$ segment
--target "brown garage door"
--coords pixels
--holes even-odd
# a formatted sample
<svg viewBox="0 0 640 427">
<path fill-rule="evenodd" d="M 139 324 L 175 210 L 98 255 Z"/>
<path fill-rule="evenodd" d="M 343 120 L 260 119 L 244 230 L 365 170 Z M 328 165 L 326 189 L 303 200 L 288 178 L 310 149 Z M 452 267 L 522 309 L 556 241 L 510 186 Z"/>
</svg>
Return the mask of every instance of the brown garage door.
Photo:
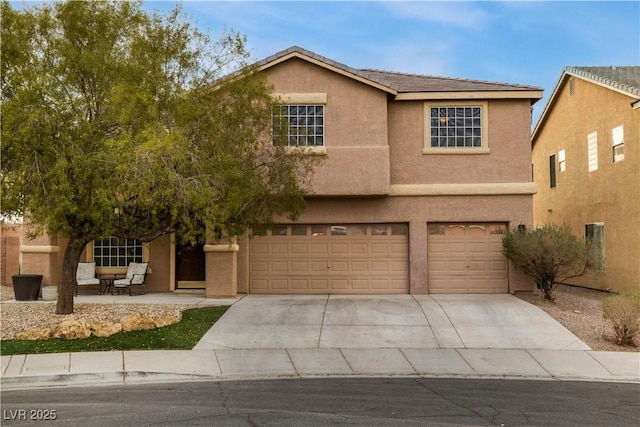
<svg viewBox="0 0 640 427">
<path fill-rule="evenodd" d="M 358 294 L 409 293 L 408 256 L 408 224 L 359 224 L 333 225 L 317 224 L 313 225 L 288 225 L 276 226 L 265 237 L 254 237 L 250 244 L 250 293 L 305 293 Z"/>
<path fill-rule="evenodd" d="M 507 225 L 503 223 L 428 223 L 428 279 L 429 293 L 508 293 L 508 266 L 506 258 L 502 254 L 502 239 L 507 229 Z"/>
</svg>

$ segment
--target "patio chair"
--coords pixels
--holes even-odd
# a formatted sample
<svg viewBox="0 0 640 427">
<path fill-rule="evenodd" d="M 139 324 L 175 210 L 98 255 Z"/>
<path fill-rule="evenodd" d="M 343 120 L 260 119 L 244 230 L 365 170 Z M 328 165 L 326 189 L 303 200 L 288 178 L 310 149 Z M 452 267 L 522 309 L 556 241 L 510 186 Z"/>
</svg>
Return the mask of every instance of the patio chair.
<svg viewBox="0 0 640 427">
<path fill-rule="evenodd" d="M 148 263 L 137 263 L 133 262 L 129 264 L 127 272 L 125 278 L 117 279 L 113 280 L 113 287 L 111 292 L 113 293 L 113 288 L 115 288 L 119 291 L 125 288 L 129 288 L 129 295 L 133 295 L 132 290 L 133 286 L 140 286 L 144 287 L 148 268 Z"/>
<path fill-rule="evenodd" d="M 76 276 L 76 297 L 78 294 L 79 287 L 84 286 L 89 286 L 96 285 L 100 286 L 101 283 L 99 279 L 96 274 L 96 262 L 79 262 L 77 267 Z"/>
</svg>

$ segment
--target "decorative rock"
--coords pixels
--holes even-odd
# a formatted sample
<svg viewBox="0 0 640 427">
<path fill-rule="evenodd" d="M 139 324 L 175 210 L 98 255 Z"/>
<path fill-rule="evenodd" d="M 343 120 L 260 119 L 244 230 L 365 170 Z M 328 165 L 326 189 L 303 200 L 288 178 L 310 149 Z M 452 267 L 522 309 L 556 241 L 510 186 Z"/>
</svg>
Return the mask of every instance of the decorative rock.
<svg viewBox="0 0 640 427">
<path fill-rule="evenodd" d="M 160 316 L 152 318 L 157 329 L 158 328 L 159 328 L 173 324 L 175 321 L 173 317 L 168 314 L 164 314 Z"/>
<path fill-rule="evenodd" d="M 15 339 L 20 340 L 45 340 L 51 338 L 51 329 L 45 328 L 31 328 L 16 334 Z"/>
<path fill-rule="evenodd" d="M 156 328 L 154 321 L 150 316 L 144 316 L 139 313 L 135 313 L 124 317 L 121 320 L 122 330 L 124 331 L 147 330 Z"/>
<path fill-rule="evenodd" d="M 113 335 L 117 333 L 122 332 L 122 323 L 115 323 L 100 321 L 94 321 L 89 325 L 92 335 L 98 337 L 107 337 Z"/>
<path fill-rule="evenodd" d="M 82 339 L 87 338 L 92 334 L 87 323 L 83 318 L 78 320 L 67 320 L 62 322 L 57 326 L 53 329 L 52 336 L 56 338 L 71 339 Z"/>
</svg>

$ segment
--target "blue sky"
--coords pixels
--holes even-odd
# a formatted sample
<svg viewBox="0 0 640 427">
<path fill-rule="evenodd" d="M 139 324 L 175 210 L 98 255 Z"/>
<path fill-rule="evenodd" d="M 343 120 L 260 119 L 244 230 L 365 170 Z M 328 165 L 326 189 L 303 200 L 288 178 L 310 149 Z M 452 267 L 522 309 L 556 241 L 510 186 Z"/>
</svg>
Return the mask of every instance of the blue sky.
<svg viewBox="0 0 640 427">
<path fill-rule="evenodd" d="M 542 111 L 565 66 L 640 65 L 640 1 L 612 2 L 523 1 L 501 2 L 488 1 L 472 2 L 394 1 L 390 2 L 346 1 L 317 2 L 311 1 L 183 1 L 183 11 L 214 37 L 224 29 L 231 29 L 246 35 L 249 49 L 257 61 L 293 45 L 297 45 L 353 67 L 525 84 L 545 89 L 545 98 L 534 106 L 534 122 Z M 145 9 L 169 10 L 177 3 L 172 1 L 146 2 Z"/>
<path fill-rule="evenodd" d="M 478 1 L 474 2 L 398 1 L 381 2 L 361 1 L 203 1 L 183 1 L 183 12 L 201 29 L 215 38 L 225 29 L 239 32 L 247 36 L 248 48 L 257 61 L 293 45 L 297 45 L 353 67 L 523 84 L 542 87 L 546 96 L 534 106 L 534 125 L 541 113 L 565 66 L 579 66 L 640 65 L 640 1 Z M 165 12 L 175 7 L 177 1 L 144 1 L 144 9 Z M 19 8 L 21 2 L 11 2 Z"/>
</svg>

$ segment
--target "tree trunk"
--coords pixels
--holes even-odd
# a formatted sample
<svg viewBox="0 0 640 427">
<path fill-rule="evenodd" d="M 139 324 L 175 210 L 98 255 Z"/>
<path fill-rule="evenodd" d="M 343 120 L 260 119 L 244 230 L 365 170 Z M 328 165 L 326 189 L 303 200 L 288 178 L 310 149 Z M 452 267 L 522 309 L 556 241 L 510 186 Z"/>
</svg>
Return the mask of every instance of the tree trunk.
<svg viewBox="0 0 640 427">
<path fill-rule="evenodd" d="M 76 273 L 80 256 L 87 243 L 82 239 L 71 238 L 64 254 L 62 284 L 59 290 L 55 314 L 72 314 L 74 307 L 74 295 L 76 287 Z"/>
</svg>

